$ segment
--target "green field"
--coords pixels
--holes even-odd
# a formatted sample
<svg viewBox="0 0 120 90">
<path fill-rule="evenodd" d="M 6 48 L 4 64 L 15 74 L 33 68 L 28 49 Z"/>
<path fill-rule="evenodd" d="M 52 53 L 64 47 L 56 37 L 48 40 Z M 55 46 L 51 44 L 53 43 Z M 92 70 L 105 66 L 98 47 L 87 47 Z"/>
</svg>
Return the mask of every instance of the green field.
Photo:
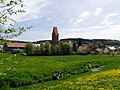
<svg viewBox="0 0 120 90">
<path fill-rule="evenodd" d="M 114 90 L 119 90 L 120 88 L 120 79 L 119 81 L 120 75 L 120 56 L 94 56 L 90 55 L 84 56 L 77 55 L 65 56 L 26 56 L 18 54 L 16 55 L 4 53 L 0 53 L 0 85 L 1 89 L 19 90 L 58 90 L 56 89 L 63 90 L 83 90 L 88 89 L 88 90 L 92 89 L 99 90 L 97 89 L 103 90 L 101 89 Z M 91 68 L 102 66 L 102 69 L 98 72 L 93 72 L 84 65 L 88 62 L 91 63 L 92 67 Z M 54 80 L 55 78 L 53 77 L 57 74 L 61 74 L 62 78 L 61 78 L 58 80 Z"/>
</svg>

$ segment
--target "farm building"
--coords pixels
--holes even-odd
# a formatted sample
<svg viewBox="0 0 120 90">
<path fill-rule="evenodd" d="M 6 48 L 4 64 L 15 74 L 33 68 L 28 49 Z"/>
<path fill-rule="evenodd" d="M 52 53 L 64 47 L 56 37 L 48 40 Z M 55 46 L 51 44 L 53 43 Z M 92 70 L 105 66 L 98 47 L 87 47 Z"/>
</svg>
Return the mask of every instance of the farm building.
<svg viewBox="0 0 120 90">
<path fill-rule="evenodd" d="M 13 42 L 9 43 L 8 44 L 6 43 L 4 44 L 3 49 L 5 52 L 23 52 L 26 46 L 26 43 L 20 43 Z"/>
</svg>

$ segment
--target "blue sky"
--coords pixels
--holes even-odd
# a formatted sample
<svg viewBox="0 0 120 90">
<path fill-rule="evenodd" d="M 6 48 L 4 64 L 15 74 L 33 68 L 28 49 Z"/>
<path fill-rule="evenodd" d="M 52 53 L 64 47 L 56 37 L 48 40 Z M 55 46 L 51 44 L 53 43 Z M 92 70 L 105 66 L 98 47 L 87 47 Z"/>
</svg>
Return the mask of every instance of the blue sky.
<svg viewBox="0 0 120 90">
<path fill-rule="evenodd" d="M 19 22 L 14 25 L 17 26 L 31 26 L 32 24 L 33 28 L 32 29 L 26 32 L 20 36 L 16 38 L 13 39 L 17 40 L 34 41 L 42 40 L 51 39 L 51 35 L 53 26 L 59 27 L 58 28 L 60 34 L 60 38 L 78 38 L 97 39 L 116 39 L 120 40 L 120 0 L 28 0 L 23 0 L 23 3 L 27 6 L 25 7 L 26 13 L 17 15 L 18 16 L 13 16 L 16 21 L 18 21 Z"/>
</svg>

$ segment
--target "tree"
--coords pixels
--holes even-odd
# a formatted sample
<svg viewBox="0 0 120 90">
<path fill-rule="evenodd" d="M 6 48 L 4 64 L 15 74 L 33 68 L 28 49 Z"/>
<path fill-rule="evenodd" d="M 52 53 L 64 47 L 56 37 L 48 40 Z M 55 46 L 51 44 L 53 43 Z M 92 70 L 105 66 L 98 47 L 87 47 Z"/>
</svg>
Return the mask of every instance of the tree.
<svg viewBox="0 0 120 90">
<path fill-rule="evenodd" d="M 72 51 L 70 45 L 69 44 L 65 42 L 66 43 L 62 42 L 61 41 L 60 48 L 60 53 L 63 55 L 67 55 L 71 54 Z"/>
<path fill-rule="evenodd" d="M 44 55 L 50 55 L 51 53 L 51 44 L 49 42 L 45 42 L 44 51 Z"/>
<path fill-rule="evenodd" d="M 42 41 L 40 44 L 40 55 L 43 55 L 44 49 L 44 43 Z"/>
<path fill-rule="evenodd" d="M 51 44 L 48 42 L 44 42 L 46 43 L 41 42 L 40 45 L 40 55 L 50 55 L 51 53 Z"/>
<path fill-rule="evenodd" d="M 58 55 L 59 53 L 59 46 L 57 45 L 53 46 L 55 45 L 51 45 L 51 54 L 54 55 Z"/>
<path fill-rule="evenodd" d="M 34 55 L 40 55 L 40 47 L 34 47 L 34 53 L 33 51 Z"/>
<path fill-rule="evenodd" d="M 27 55 L 33 55 L 33 43 L 27 43 L 26 45 L 25 52 Z"/>
<path fill-rule="evenodd" d="M 92 50 L 93 51 L 94 51 L 100 46 L 96 43 L 92 43 L 91 45 L 90 43 L 90 46 Z"/>
<path fill-rule="evenodd" d="M 24 13 L 25 12 L 24 9 L 22 9 L 25 5 L 22 4 L 22 0 L 0 0 L 0 39 L 5 39 L 19 36 L 20 35 L 28 29 L 32 28 L 31 27 L 30 25 L 30 27 L 26 27 L 25 29 L 25 27 L 21 27 L 15 28 L 14 23 L 16 23 L 16 21 L 12 18 L 10 17 L 13 15 L 17 15 L 19 13 Z M 19 6 L 19 7 L 17 10 L 16 7 L 17 7 Z M 5 29 L 4 27 L 7 25 L 7 26 Z"/>
<path fill-rule="evenodd" d="M 80 38 L 78 42 L 78 47 L 82 45 L 82 42 Z"/>
<path fill-rule="evenodd" d="M 72 48 L 74 53 L 77 53 L 78 49 L 77 51 L 78 47 L 76 43 L 73 43 L 73 47 Z"/>
</svg>

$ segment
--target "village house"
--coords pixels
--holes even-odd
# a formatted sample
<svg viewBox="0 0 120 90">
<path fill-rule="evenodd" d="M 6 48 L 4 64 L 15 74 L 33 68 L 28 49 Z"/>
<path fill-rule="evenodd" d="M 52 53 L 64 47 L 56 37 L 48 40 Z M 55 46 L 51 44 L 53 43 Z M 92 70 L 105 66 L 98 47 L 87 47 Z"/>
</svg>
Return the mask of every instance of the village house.
<svg viewBox="0 0 120 90">
<path fill-rule="evenodd" d="M 97 47 L 94 52 L 94 53 L 99 54 L 103 54 L 106 47 Z"/>
<path fill-rule="evenodd" d="M 9 43 L 5 43 L 3 47 L 3 50 L 6 52 L 23 52 L 26 46 L 26 43 L 20 43 L 16 42 L 13 42 Z"/>
<path fill-rule="evenodd" d="M 87 54 L 91 52 L 91 49 L 89 45 L 83 45 L 79 46 L 78 50 L 79 48 L 79 53 L 83 54 Z"/>
<path fill-rule="evenodd" d="M 38 47 L 39 49 L 40 45 L 41 44 L 33 44 L 33 47 L 36 48 Z"/>
</svg>

